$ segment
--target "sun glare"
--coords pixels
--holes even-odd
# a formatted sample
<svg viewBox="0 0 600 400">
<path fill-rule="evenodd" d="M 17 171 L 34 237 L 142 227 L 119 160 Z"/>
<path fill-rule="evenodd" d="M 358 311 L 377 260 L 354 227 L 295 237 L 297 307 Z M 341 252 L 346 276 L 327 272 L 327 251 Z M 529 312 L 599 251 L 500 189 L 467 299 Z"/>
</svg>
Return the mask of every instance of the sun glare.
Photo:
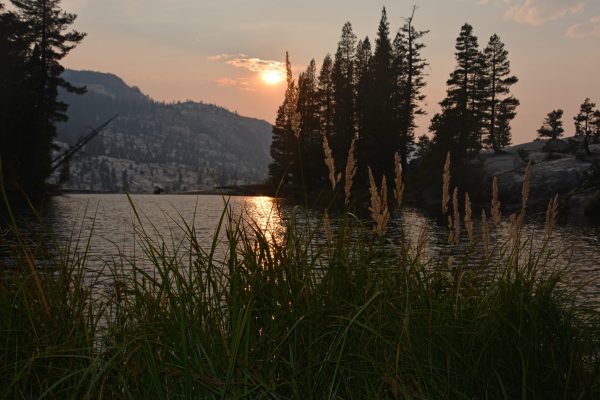
<svg viewBox="0 0 600 400">
<path fill-rule="evenodd" d="M 261 75 L 261 79 L 267 84 L 271 85 L 275 85 L 281 83 L 284 79 L 283 73 L 282 72 L 278 70 L 272 69 L 273 70 L 268 70 L 263 72 Z"/>
</svg>

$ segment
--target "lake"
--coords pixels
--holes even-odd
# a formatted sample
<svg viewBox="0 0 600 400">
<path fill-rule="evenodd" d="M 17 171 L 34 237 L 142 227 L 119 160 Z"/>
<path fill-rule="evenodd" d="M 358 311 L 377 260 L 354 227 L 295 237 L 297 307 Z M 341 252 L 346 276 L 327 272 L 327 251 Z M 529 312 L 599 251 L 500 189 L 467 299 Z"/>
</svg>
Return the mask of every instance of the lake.
<svg viewBox="0 0 600 400">
<path fill-rule="evenodd" d="M 195 233 L 202 246 L 210 247 L 226 202 L 230 205 L 234 215 L 244 215 L 254 220 L 259 227 L 276 235 L 282 232 L 283 219 L 289 217 L 292 207 L 279 205 L 275 199 L 268 197 L 231 197 L 227 199 L 217 195 L 132 195 L 131 200 L 140 219 L 138 219 L 127 196 L 122 194 L 70 194 L 49 199 L 44 212 L 44 216 L 50 228 L 61 242 L 80 240 L 79 249 L 83 249 L 90 237 L 89 252 L 91 261 L 101 263 L 117 260 L 122 256 L 143 260 L 143 253 L 134 233 L 142 230 L 157 242 L 162 239 L 175 248 L 184 237 L 184 224 L 193 225 Z M 558 225 L 553 234 L 552 249 L 562 253 L 557 259 L 558 264 L 569 265 L 573 268 L 572 281 L 583 286 L 582 296 L 596 304 L 600 304 L 600 227 L 594 226 Z M 458 249 L 447 245 L 448 232 L 446 227 L 437 220 L 414 208 L 404 208 L 392 216 L 388 238 L 390 248 L 399 241 L 401 236 L 414 245 L 423 229 L 427 229 L 426 252 L 429 256 L 441 253 L 451 254 Z M 530 216 L 524 229 L 525 235 L 543 232 L 542 216 Z M 501 243 L 507 236 L 508 227 L 506 221 L 493 233 Z M 320 224 L 320 212 L 303 213 L 304 220 Z M 464 240 L 460 250 L 470 245 Z M 332 215 L 332 226 L 336 224 L 335 215 Z M 324 234 L 318 236 L 316 240 L 324 240 Z"/>
</svg>

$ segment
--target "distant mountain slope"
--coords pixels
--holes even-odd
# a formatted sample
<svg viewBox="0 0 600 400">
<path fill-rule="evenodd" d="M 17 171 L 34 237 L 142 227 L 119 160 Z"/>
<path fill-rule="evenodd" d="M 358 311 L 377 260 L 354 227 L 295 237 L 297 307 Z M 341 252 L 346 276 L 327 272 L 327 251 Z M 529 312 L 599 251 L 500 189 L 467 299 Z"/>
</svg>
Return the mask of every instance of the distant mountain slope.
<svg viewBox="0 0 600 400">
<path fill-rule="evenodd" d="M 147 192 L 158 186 L 174 191 L 192 190 L 221 184 L 259 182 L 265 180 L 270 157 L 271 125 L 264 121 L 241 116 L 218 106 L 187 101 L 170 104 L 155 102 L 138 88 L 129 86 L 117 76 L 106 73 L 66 70 L 63 77 L 73 84 L 87 87 L 89 93 L 79 96 L 61 92 L 61 99 L 70 105 L 68 113 L 70 121 L 59 126 L 58 142 L 70 144 L 115 114 L 120 113 L 119 117 L 100 135 L 87 145 L 71 164 L 71 177 L 64 187 L 72 189 L 110 191 L 129 190 L 133 192 Z"/>
</svg>

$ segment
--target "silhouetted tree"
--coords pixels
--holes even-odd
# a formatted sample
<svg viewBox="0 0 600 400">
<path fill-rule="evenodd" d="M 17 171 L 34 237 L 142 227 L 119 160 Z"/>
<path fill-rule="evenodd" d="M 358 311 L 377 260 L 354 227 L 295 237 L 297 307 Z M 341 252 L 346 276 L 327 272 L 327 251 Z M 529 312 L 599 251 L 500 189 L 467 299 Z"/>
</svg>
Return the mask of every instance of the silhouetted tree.
<svg viewBox="0 0 600 400">
<path fill-rule="evenodd" d="M 20 132 L 14 131 L 8 134 L 21 135 L 28 144 L 27 151 L 19 155 L 21 162 L 17 183 L 30 193 L 43 191 L 44 180 L 49 176 L 54 137 L 56 136 L 55 122 L 67 121 L 66 112 L 68 105 L 58 100 L 58 89 L 62 88 L 68 92 L 84 93 L 84 88 L 76 88 L 60 77 L 64 69 L 60 63 L 63 58 L 84 38 L 85 34 L 69 29 L 75 20 L 77 15 L 67 13 L 60 8 L 61 0 L 11 0 L 18 18 L 26 27 L 24 34 L 20 39 L 25 41 L 27 48 L 27 57 L 25 65 L 27 80 L 21 88 L 32 105 L 27 111 L 26 122 Z"/>
<path fill-rule="evenodd" d="M 327 135 L 328 139 L 332 136 L 334 128 L 333 118 L 335 109 L 334 96 L 334 87 L 332 78 L 333 62 L 330 55 L 328 53 L 323 61 L 321 69 L 319 74 L 318 81 L 319 110 L 320 120 L 320 130 L 323 135 Z"/>
<path fill-rule="evenodd" d="M 473 111 L 478 100 L 477 79 L 481 74 L 481 63 L 482 57 L 478 47 L 478 39 L 473 33 L 472 25 L 464 24 L 456 41 L 456 51 L 455 55 L 457 63 L 455 70 L 450 74 L 450 78 L 447 82 L 447 95 L 441 104 L 444 108 L 454 108 L 458 110 L 460 114 L 465 114 L 469 111 Z"/>
<path fill-rule="evenodd" d="M 293 182 L 294 173 L 297 169 L 297 151 L 298 145 L 293 126 L 297 107 L 296 100 L 297 91 L 295 82 L 292 75 L 291 65 L 287 51 L 286 53 L 287 87 L 283 103 L 278 110 L 275 123 L 273 127 L 273 138 L 270 152 L 273 160 L 269 167 L 269 176 L 272 183 L 276 186 L 280 184 L 287 185 Z"/>
<path fill-rule="evenodd" d="M 448 151 L 452 152 L 453 162 L 458 162 L 478 152 L 481 146 L 481 116 L 478 111 L 482 101 L 481 84 L 483 57 L 478 48 L 477 37 L 473 35 L 472 25 L 464 24 L 456 42 L 456 55 L 457 64 L 456 69 L 451 73 L 450 78 L 447 82 L 447 97 L 441 102 L 442 112 L 435 115 L 429 129 L 434 133 L 433 142 L 433 149 L 437 153 L 433 156 L 441 160 Z"/>
<path fill-rule="evenodd" d="M 372 72 L 372 59 L 373 55 L 369 38 L 365 36 L 365 39 L 358 42 L 355 60 L 355 69 L 356 81 L 355 85 L 356 89 L 356 130 L 359 136 L 362 136 L 367 128 L 365 119 L 369 109 L 368 94 L 373 79 Z"/>
<path fill-rule="evenodd" d="M 550 138 L 554 141 L 563 135 L 564 131 L 562 119 L 563 113 L 563 109 L 558 109 L 549 112 L 543 122 L 542 126 L 537 131 L 539 136 L 543 138 Z"/>
<path fill-rule="evenodd" d="M 425 68 L 429 65 L 421 55 L 421 51 L 425 46 L 421 39 L 430 31 L 426 30 L 420 31 L 415 29 L 413 23 L 416 6 L 411 15 L 400 30 L 394 43 L 394 51 L 395 55 L 394 68 L 395 84 L 398 94 L 395 105 L 397 118 L 399 122 L 399 150 L 402 166 L 405 170 L 408 163 L 408 154 L 410 146 L 414 143 L 415 116 L 426 114 L 420 105 L 425 99 L 425 95 L 421 92 L 426 85 L 425 78 Z"/>
<path fill-rule="evenodd" d="M 594 132 L 595 121 L 594 123 L 594 114 L 595 112 L 594 107 L 597 105 L 588 98 L 587 97 L 580 107 L 580 112 L 574 117 L 575 125 L 575 135 L 583 138 L 583 148 L 586 154 L 590 154 L 589 145 L 590 138 Z"/>
<path fill-rule="evenodd" d="M 489 42 L 483 53 L 484 57 L 484 79 L 486 86 L 484 92 L 484 100 L 482 114 L 484 130 L 487 135 L 484 142 L 488 145 L 497 153 L 503 148 L 507 146 L 511 143 L 510 122 L 516 115 L 515 111 L 520 102 L 517 99 L 509 95 L 511 86 L 518 82 L 518 78 L 510 73 L 510 63 L 508 59 L 508 52 L 498 36 L 495 34 L 490 37 Z"/>
<path fill-rule="evenodd" d="M 493 147 L 496 153 L 500 152 L 505 147 L 509 146 L 512 142 L 511 123 L 515 116 L 515 112 L 509 101 L 501 101 L 498 105 L 496 112 L 495 123 L 496 127 L 495 128 L 494 139 L 495 143 Z"/>
<path fill-rule="evenodd" d="M 363 166 L 361 170 L 363 177 L 367 166 L 371 167 L 376 180 L 380 180 L 381 175 L 393 170 L 394 155 L 398 149 L 399 145 L 398 133 L 393 131 L 393 120 L 394 116 L 392 100 L 393 78 L 392 62 L 393 58 L 392 44 L 389 35 L 389 24 L 385 7 L 382 12 L 375 44 L 375 48 L 372 58 L 372 80 L 367 92 L 366 107 L 364 118 L 364 131 L 360 132 L 358 151 L 359 159 Z"/>
<path fill-rule="evenodd" d="M 352 30 L 351 24 L 348 21 L 343 27 L 341 36 L 336 53 L 332 73 L 332 79 L 334 91 L 334 101 L 333 130 L 331 134 L 331 145 L 336 163 L 336 169 L 341 170 L 346 163 L 347 155 L 350 144 L 355 135 L 354 80 L 354 59 L 356 47 L 356 37 Z"/>
<path fill-rule="evenodd" d="M 0 2 L 0 159 L 4 181 L 7 188 L 22 187 L 26 186 L 25 177 L 23 173 L 26 169 L 27 153 L 30 140 L 23 133 L 33 128 L 27 126 L 32 123 L 28 113 L 33 109 L 32 93 L 32 84 L 30 76 L 27 72 L 28 65 L 29 45 L 26 39 L 27 29 L 26 24 L 18 19 L 17 15 L 12 12 L 7 12 Z"/>
<path fill-rule="evenodd" d="M 320 129 L 319 106 L 319 100 L 316 73 L 316 65 L 314 60 L 311 60 L 305 72 L 299 75 L 298 84 L 297 110 L 299 122 L 299 140 L 300 146 L 299 153 L 300 159 L 301 175 L 294 178 L 296 184 L 303 184 L 309 188 L 314 188 L 319 186 L 326 175 L 324 160 L 323 141 Z"/>
</svg>

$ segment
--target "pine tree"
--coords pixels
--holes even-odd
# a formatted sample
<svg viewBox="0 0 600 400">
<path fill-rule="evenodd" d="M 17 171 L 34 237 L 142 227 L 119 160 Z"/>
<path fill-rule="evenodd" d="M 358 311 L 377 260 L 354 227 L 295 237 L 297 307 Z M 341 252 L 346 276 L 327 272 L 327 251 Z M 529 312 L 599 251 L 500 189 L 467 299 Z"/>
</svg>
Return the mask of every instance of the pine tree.
<svg viewBox="0 0 600 400">
<path fill-rule="evenodd" d="M 356 89 L 356 130 L 359 138 L 363 135 L 366 129 L 366 123 L 365 118 L 368 111 L 368 97 L 369 89 L 372 83 L 372 59 L 373 55 L 369 38 L 365 36 L 365 39 L 358 42 L 355 60 L 355 65 L 356 81 L 355 85 Z"/>
<path fill-rule="evenodd" d="M 435 157 L 442 159 L 449 150 L 452 154 L 453 161 L 459 162 L 477 153 L 481 146 L 481 130 L 482 124 L 480 111 L 480 106 L 482 102 L 481 88 L 484 81 L 482 77 L 483 55 L 478 49 L 477 37 L 473 35 L 472 25 L 464 24 L 456 42 L 456 55 L 457 64 L 456 69 L 451 73 L 450 78 L 447 82 L 447 97 L 441 102 L 442 112 L 433 117 L 430 129 L 434 134 L 433 148 L 436 152 Z"/>
<path fill-rule="evenodd" d="M 330 141 L 336 163 L 336 169 L 341 170 L 345 165 L 350 144 L 355 135 L 355 119 L 354 84 L 355 79 L 354 64 L 354 60 L 356 45 L 356 37 L 352 30 L 351 24 L 348 21 L 343 27 L 341 36 L 336 53 L 332 71 L 332 80 L 334 92 L 334 102 L 333 129 Z"/>
<path fill-rule="evenodd" d="M 515 115 L 514 109 L 510 103 L 506 101 L 501 101 L 498 106 L 496 121 L 495 122 L 496 126 L 494 135 L 495 139 L 495 145 L 500 150 L 496 150 L 496 152 L 500 152 L 504 148 L 510 145 L 512 141 L 511 122 L 514 119 Z"/>
<path fill-rule="evenodd" d="M 308 188 L 314 188 L 319 187 L 325 175 L 324 152 L 323 154 L 322 136 L 320 131 L 319 102 L 316 73 L 316 65 L 313 58 L 310 62 L 305 72 L 300 75 L 298 82 L 297 112 L 299 120 L 299 141 L 300 145 L 299 150 L 301 174 L 296 177 L 296 185 L 304 185 Z"/>
<path fill-rule="evenodd" d="M 318 96 L 321 134 L 327 136 L 329 140 L 333 134 L 334 126 L 333 118 L 334 112 L 334 87 L 332 78 L 333 62 L 330 55 L 327 54 L 323 61 L 318 79 Z"/>
<path fill-rule="evenodd" d="M 451 74 L 447 84 L 448 88 L 446 97 L 441 103 L 444 108 L 456 108 L 461 114 L 465 114 L 469 111 L 473 111 L 478 100 L 477 95 L 477 79 L 481 74 L 481 54 L 478 48 L 478 39 L 473 33 L 472 25 L 464 24 L 456 41 L 456 51 L 455 55 L 457 63 L 456 69 Z"/>
<path fill-rule="evenodd" d="M 482 116 L 484 125 L 484 130 L 488 134 L 484 142 L 488 145 L 497 153 L 503 148 L 510 144 L 511 139 L 509 122 L 517 115 L 515 111 L 520 102 L 517 99 L 509 95 L 511 86 L 518 82 L 518 78 L 510 73 L 510 63 L 508 59 L 508 52 L 498 36 L 495 34 L 491 36 L 488 44 L 483 53 L 484 57 L 483 67 L 485 88 L 483 93 L 484 99 Z"/>
<path fill-rule="evenodd" d="M 23 134 L 29 139 L 30 147 L 24 162 L 23 181 L 24 189 L 30 193 L 43 190 L 44 181 L 50 173 L 51 155 L 53 148 L 53 141 L 56 135 L 55 123 L 67 120 L 66 112 L 68 105 L 58 100 L 58 89 L 61 88 L 67 91 L 80 94 L 85 92 L 85 88 L 78 88 L 65 81 L 61 76 L 64 69 L 60 62 L 86 35 L 69 28 L 76 20 L 76 15 L 67 13 L 60 8 L 61 0 L 11 0 L 19 18 L 28 28 L 25 36 L 29 49 L 27 71 L 30 77 L 32 86 L 31 96 L 33 103 L 30 116 L 31 126 Z"/>
<path fill-rule="evenodd" d="M 27 32 L 27 26 L 12 12 L 6 11 L 0 2 L 0 159 L 5 187 L 10 190 L 25 186 L 23 172 L 27 167 L 23 164 L 27 159 L 30 142 L 23 133 L 31 122 L 30 117 L 24 115 L 23 110 L 33 110 L 32 94 L 32 82 L 27 72 L 29 49 L 28 42 L 24 39 Z"/>
<path fill-rule="evenodd" d="M 587 155 L 591 154 L 589 148 L 589 142 L 594 132 L 594 115 L 595 111 L 594 108 L 596 104 L 592 102 L 587 97 L 584 102 L 580 107 L 580 112 L 574 117 L 575 125 L 575 135 L 583 138 L 583 148 Z"/>
<path fill-rule="evenodd" d="M 425 74 L 425 68 L 429 65 L 421 55 L 421 51 L 425 46 L 421 39 L 430 31 L 426 30 L 420 31 L 416 30 L 413 23 L 416 6 L 411 15 L 400 30 L 394 43 L 395 57 L 394 67 L 395 85 L 398 90 L 397 100 L 395 105 L 397 117 L 399 122 L 399 152 L 401 159 L 402 167 L 406 169 L 408 162 L 408 155 L 409 149 L 414 142 L 415 116 L 426 114 L 420 104 L 426 99 L 422 91 L 426 85 L 424 78 Z"/>
<path fill-rule="evenodd" d="M 563 113 L 563 109 L 559 109 L 549 112 L 543 122 L 542 126 L 537 131 L 539 136 L 543 138 L 550 138 L 553 140 L 555 140 L 562 136 L 564 131 L 562 119 Z"/>
<path fill-rule="evenodd" d="M 389 35 L 389 26 L 385 6 L 382 12 L 375 44 L 375 48 L 372 59 L 372 78 L 366 99 L 367 103 L 364 118 L 365 129 L 361 134 L 359 145 L 359 158 L 364 167 L 361 171 L 363 177 L 367 166 L 371 167 L 374 177 L 379 181 L 384 173 L 390 176 L 393 166 L 394 155 L 399 148 L 399 139 L 397 133 L 393 131 L 394 113 L 392 101 L 393 77 L 392 63 L 393 59 L 392 45 Z"/>
<path fill-rule="evenodd" d="M 280 185 L 286 186 L 292 183 L 297 171 L 297 154 L 298 144 L 296 135 L 294 131 L 294 121 L 296 117 L 296 111 L 297 103 L 296 99 L 297 91 L 295 82 L 292 75 L 291 64 L 289 59 L 289 55 L 286 51 L 287 87 L 283 103 L 278 110 L 275 123 L 272 130 L 273 136 L 270 152 L 273 160 L 269 167 L 269 176 L 272 184 L 276 187 Z"/>
</svg>

